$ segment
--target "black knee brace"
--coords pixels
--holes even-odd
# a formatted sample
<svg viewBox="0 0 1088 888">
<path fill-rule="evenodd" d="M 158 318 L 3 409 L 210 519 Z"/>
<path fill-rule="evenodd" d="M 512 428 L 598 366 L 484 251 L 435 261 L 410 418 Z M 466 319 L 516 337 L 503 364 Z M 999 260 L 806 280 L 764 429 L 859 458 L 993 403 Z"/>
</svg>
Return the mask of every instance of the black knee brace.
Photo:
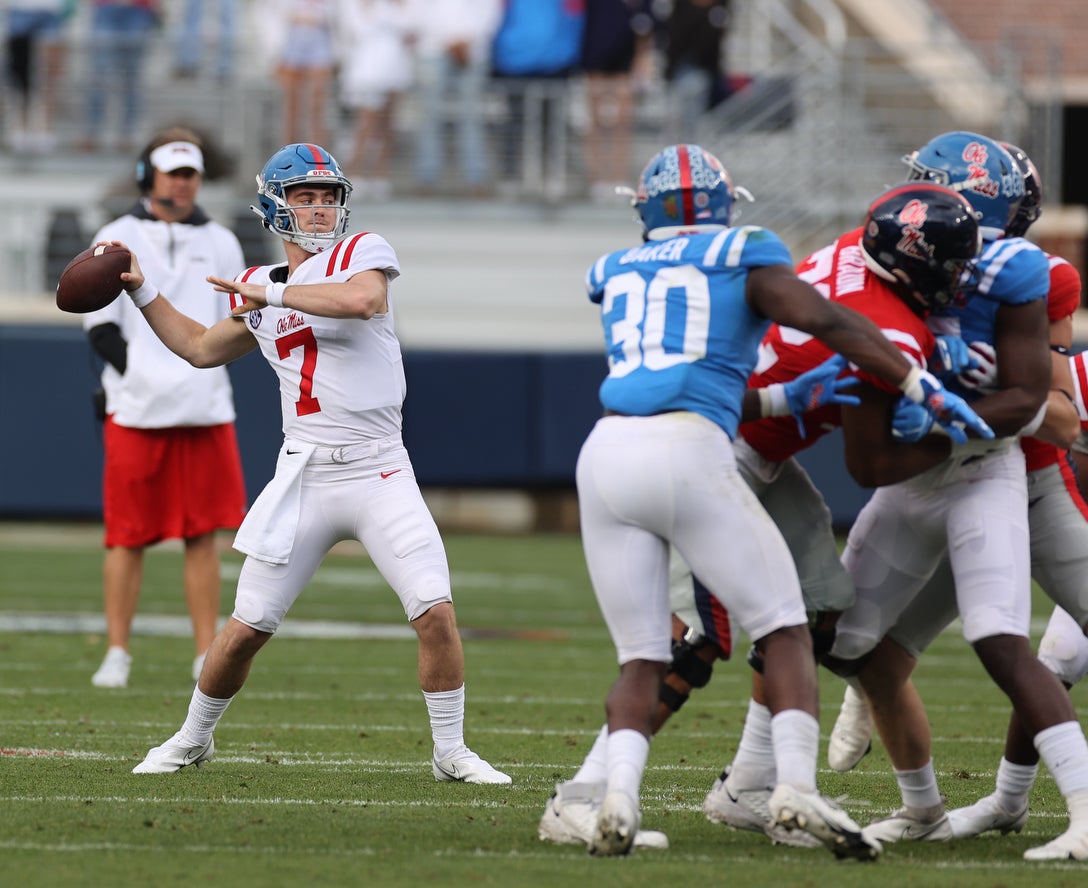
<svg viewBox="0 0 1088 888">
<path fill-rule="evenodd" d="M 699 657 L 697 651 L 711 644 L 705 638 L 689 628 L 680 640 L 674 640 L 672 644 L 672 659 L 667 673 L 675 675 L 687 683 L 692 689 L 705 687 L 712 675 L 713 665 Z M 688 694 L 681 693 L 664 681 L 661 686 L 659 699 L 673 712 L 678 711 L 689 698 Z"/>
<path fill-rule="evenodd" d="M 695 688 L 701 688 L 706 686 L 711 677 L 713 669 L 712 663 L 707 662 L 697 655 L 698 649 L 712 645 L 705 638 L 689 628 L 681 639 L 672 643 L 672 661 L 668 671 L 675 674 Z"/>
</svg>

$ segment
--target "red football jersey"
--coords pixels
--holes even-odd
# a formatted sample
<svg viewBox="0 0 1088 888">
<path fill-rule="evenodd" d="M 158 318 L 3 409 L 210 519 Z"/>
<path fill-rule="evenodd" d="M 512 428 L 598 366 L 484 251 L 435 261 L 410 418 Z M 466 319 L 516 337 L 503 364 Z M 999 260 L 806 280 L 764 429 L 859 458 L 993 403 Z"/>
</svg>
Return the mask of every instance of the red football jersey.
<svg viewBox="0 0 1088 888">
<path fill-rule="evenodd" d="M 810 255 L 797 266 L 797 274 L 827 297 L 853 309 L 871 319 L 891 342 L 901 349 L 911 362 L 924 368 L 935 346 L 935 338 L 922 319 L 880 278 L 866 266 L 860 245 L 862 229 L 858 228 L 843 235 L 834 243 Z M 775 324 L 769 329 L 760 346 L 759 360 L 749 381 L 749 387 L 759 387 L 790 380 L 820 364 L 832 355 L 832 350 L 810 334 Z M 842 423 L 838 405 L 829 405 L 804 415 L 805 437 L 801 436 L 794 416 L 769 417 L 741 424 L 739 432 L 766 459 L 780 462 L 809 446 Z M 850 364 L 844 373 L 890 392 L 898 392 L 895 386 Z"/>
<path fill-rule="evenodd" d="M 1081 303 L 1081 278 L 1075 267 L 1060 257 L 1049 254 L 1050 276 L 1050 288 L 1047 295 L 1047 307 L 1048 317 L 1051 323 L 1061 320 L 1073 314 Z M 1025 455 L 1027 471 L 1032 471 L 1054 464 L 1063 458 L 1064 451 L 1053 444 L 1029 437 L 1021 438 L 1021 445 Z"/>
</svg>

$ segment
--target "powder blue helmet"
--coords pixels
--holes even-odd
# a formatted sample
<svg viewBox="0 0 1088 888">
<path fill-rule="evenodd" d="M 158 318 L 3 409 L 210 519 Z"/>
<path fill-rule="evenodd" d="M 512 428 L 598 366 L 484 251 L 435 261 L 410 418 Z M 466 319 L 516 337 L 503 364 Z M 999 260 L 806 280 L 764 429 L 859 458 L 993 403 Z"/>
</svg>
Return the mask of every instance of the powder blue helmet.
<svg viewBox="0 0 1088 888">
<path fill-rule="evenodd" d="M 644 225 L 644 235 L 649 239 L 662 240 L 688 230 L 706 230 L 703 226 L 726 227 L 730 224 L 735 193 L 731 179 L 722 164 L 713 154 L 695 144 L 678 144 L 667 147 L 651 158 L 641 174 L 633 203 Z"/>
<path fill-rule="evenodd" d="M 285 146 L 273 154 L 257 177 L 259 206 L 250 206 L 269 230 L 313 253 L 320 252 L 334 244 L 346 231 L 349 212 L 345 204 L 352 190 L 352 184 L 343 174 L 335 158 L 323 148 L 314 144 L 298 143 Z M 300 227 L 294 210 L 289 206 L 286 193 L 289 188 L 303 184 L 337 188 L 336 201 L 337 222 L 330 231 L 324 232 Z"/>
<path fill-rule="evenodd" d="M 947 186 L 963 194 L 980 215 L 979 222 L 983 238 L 988 241 L 1004 236 L 1025 194 L 1024 179 L 1015 160 L 999 142 L 976 133 L 957 131 L 937 136 L 921 148 L 903 158 L 910 168 L 908 181 L 924 180 Z"/>
</svg>

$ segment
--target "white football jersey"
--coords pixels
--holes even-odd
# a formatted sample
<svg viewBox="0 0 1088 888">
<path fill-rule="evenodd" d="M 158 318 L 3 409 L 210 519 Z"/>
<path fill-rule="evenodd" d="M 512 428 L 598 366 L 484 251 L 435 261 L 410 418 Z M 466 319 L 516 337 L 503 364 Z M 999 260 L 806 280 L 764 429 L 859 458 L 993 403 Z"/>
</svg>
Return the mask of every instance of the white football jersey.
<svg viewBox="0 0 1088 888">
<path fill-rule="evenodd" d="M 400 345 L 395 333 L 391 297 L 388 312 L 367 319 L 323 317 L 284 307 L 267 307 L 244 316 L 264 355 L 279 377 L 284 436 L 324 446 L 338 447 L 397 434 L 401 429 L 401 409 L 406 389 Z M 345 236 L 331 248 L 310 257 L 285 279 L 287 263 L 249 268 L 239 279 L 260 285 L 283 280 L 288 286 L 345 282 L 363 270 L 384 270 L 390 281 L 400 274 L 397 256 L 387 241 L 377 234 L 367 232 Z"/>
</svg>

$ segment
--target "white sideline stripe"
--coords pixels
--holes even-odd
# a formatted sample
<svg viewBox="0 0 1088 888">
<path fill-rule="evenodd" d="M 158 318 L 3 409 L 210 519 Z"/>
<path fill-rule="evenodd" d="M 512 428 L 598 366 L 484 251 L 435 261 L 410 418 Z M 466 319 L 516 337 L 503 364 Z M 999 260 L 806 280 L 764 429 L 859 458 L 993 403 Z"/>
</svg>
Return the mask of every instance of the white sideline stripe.
<svg viewBox="0 0 1088 888">
<path fill-rule="evenodd" d="M 375 639 L 415 640 L 415 632 L 407 624 L 373 624 L 345 621 L 287 619 L 277 630 L 276 636 L 283 638 L 332 640 Z M 58 613 L 0 612 L 0 633 L 53 633 L 60 634 L 81 633 L 102 634 L 106 632 L 105 615 L 86 613 Z M 133 622 L 133 634 L 161 637 L 190 637 L 192 630 L 188 616 L 144 615 L 137 614 Z M 1045 630 L 1049 617 L 1034 617 L 1031 622 L 1032 637 L 1039 637 Z M 926 661 L 935 666 L 939 661 L 933 655 Z"/>
<path fill-rule="evenodd" d="M 215 800 L 217 804 L 241 806 L 276 805 L 305 807 L 335 806 L 367 808 L 447 808 L 460 805 L 476 808 L 527 810 L 538 810 L 541 805 L 538 788 L 521 786 L 516 788 L 505 787 L 504 792 L 523 792 L 532 794 L 532 798 L 523 800 L 507 797 L 497 800 L 480 799 L 477 795 L 460 800 L 448 798 L 410 801 L 381 799 L 305 799 L 274 797 L 235 798 L 220 797 Z M 207 802 L 208 798 L 190 797 L 125 796 L 92 796 L 84 794 L 79 796 L 57 795 L 18 795 L 0 796 L 0 802 L 11 804 L 85 803 L 90 800 L 96 803 L 125 805 L 140 804 L 200 805 Z M 672 793 L 644 793 L 641 800 L 665 804 L 664 809 L 674 812 L 702 813 L 702 803 L 678 803 Z M 1068 812 L 1039 811 L 1033 808 L 1030 817 L 1041 819 L 1068 819 Z M 874 803 L 863 800 L 849 800 L 845 803 L 850 807 L 872 808 Z"/>
<path fill-rule="evenodd" d="M 277 637 L 310 639 L 416 639 L 416 634 L 409 625 L 375 624 L 341 621 L 313 620 L 286 620 L 277 631 Z M 0 632 L 17 633 L 80 633 L 103 634 L 107 631 L 104 614 L 41 614 L 0 612 Z M 163 637 L 189 637 L 192 633 L 189 617 L 158 615 L 136 615 L 133 624 L 133 634 Z"/>
<path fill-rule="evenodd" d="M 67 853 L 104 852 L 141 852 L 146 853 L 181 852 L 199 854 L 220 852 L 262 854 L 316 854 L 329 855 L 329 849 L 322 847 L 305 848 L 232 843 L 228 845 L 174 845 L 111 843 L 36 843 L 16 841 L 0 841 L 0 849 L 16 851 L 34 851 Z M 559 856 L 549 851 L 532 852 L 516 851 L 489 851 L 482 849 L 444 848 L 430 852 L 432 857 L 448 859 L 543 860 L 556 869 L 568 861 L 581 868 L 585 858 L 585 852 L 572 848 L 569 855 Z M 1001 862 L 984 859 L 946 862 L 926 862 L 927 867 L 954 871 L 993 870 L 1023 871 L 1026 867 L 1022 862 Z M 749 853 L 739 853 L 731 855 L 681 854 L 670 850 L 668 860 L 670 864 L 721 863 L 751 868 L 753 862 Z M 1032 872 L 1047 871 L 1084 872 L 1084 863 L 1058 862 L 1029 864 Z M 336 857 L 373 857 L 378 853 L 373 848 L 356 846 L 351 848 L 339 848 L 334 852 Z M 776 857 L 783 862 L 803 862 L 811 858 L 804 852 L 783 848 Z"/>
</svg>

